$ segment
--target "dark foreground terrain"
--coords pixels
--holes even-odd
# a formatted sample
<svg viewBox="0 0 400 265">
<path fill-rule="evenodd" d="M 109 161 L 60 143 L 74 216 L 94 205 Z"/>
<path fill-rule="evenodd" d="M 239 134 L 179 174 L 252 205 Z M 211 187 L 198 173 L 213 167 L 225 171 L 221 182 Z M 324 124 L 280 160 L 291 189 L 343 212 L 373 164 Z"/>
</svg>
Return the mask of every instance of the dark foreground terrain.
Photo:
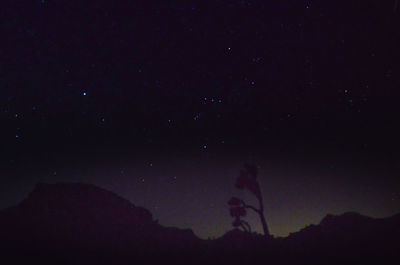
<svg viewBox="0 0 400 265">
<path fill-rule="evenodd" d="M 354 213 L 347 213 L 340 216 L 327 215 L 318 225 L 309 226 L 285 238 L 265 238 L 259 235 L 234 230 L 215 240 L 202 240 L 196 237 L 191 230 L 186 230 L 164 227 L 153 220 L 152 215 L 148 210 L 136 206 L 113 193 L 91 185 L 61 183 L 57 184 L 38 184 L 32 193 L 18 205 L 0 212 L 0 250 L 1 264 L 399 264 L 400 214 L 384 219 L 374 219 Z"/>
</svg>

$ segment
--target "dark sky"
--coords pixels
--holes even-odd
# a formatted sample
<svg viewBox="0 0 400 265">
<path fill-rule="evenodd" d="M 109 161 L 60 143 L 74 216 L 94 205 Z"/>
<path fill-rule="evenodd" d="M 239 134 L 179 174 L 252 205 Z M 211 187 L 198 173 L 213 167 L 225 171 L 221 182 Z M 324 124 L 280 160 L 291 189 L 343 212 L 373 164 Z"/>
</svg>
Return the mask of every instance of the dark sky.
<svg viewBox="0 0 400 265">
<path fill-rule="evenodd" d="M 231 228 L 227 202 L 233 194 L 253 201 L 251 194 L 235 190 L 233 184 L 244 162 L 255 163 L 260 169 L 260 181 L 266 207 L 265 213 L 272 235 L 286 235 L 311 223 L 317 223 L 328 213 L 339 214 L 350 210 L 377 217 L 389 216 L 400 211 L 399 97 L 400 93 L 400 12 L 393 9 L 394 1 L 369 0 L 307 1 L 298 0 L 252 1 L 183 1 L 173 0 L 163 4 L 141 1 L 6 0 L 0 6 L 0 111 L 0 208 L 11 206 L 25 197 L 38 181 L 49 182 L 67 181 L 92 183 L 110 190 L 151 211 L 161 224 L 193 229 L 200 237 L 219 236 Z M 261 232 L 256 216 L 248 216 L 252 226 Z"/>
</svg>

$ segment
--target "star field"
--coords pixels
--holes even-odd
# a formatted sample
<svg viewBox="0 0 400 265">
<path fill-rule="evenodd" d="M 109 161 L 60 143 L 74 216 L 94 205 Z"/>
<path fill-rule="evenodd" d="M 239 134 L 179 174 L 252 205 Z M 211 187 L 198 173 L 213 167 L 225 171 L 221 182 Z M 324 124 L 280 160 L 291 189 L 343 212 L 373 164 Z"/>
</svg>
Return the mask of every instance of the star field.
<svg viewBox="0 0 400 265">
<path fill-rule="evenodd" d="M 273 234 L 285 235 L 321 218 L 326 214 L 353 210 L 375 216 L 386 216 L 399 211 L 400 184 L 396 177 L 399 173 L 399 138 L 397 102 L 400 94 L 400 33 L 399 14 L 394 11 L 392 1 L 324 1 L 173 1 L 161 4 L 131 2 L 38 0 L 34 1 L 5 1 L 0 11 L 0 31 L 5 39 L 0 45 L 0 173 L 2 177 L 0 207 L 4 208 L 22 199 L 37 181 L 76 181 L 92 183 L 115 191 L 138 205 L 146 207 L 164 224 L 190 228 L 201 237 L 218 236 L 230 228 L 227 200 L 235 193 L 233 182 L 243 162 L 252 162 L 260 167 L 267 218 Z"/>
</svg>

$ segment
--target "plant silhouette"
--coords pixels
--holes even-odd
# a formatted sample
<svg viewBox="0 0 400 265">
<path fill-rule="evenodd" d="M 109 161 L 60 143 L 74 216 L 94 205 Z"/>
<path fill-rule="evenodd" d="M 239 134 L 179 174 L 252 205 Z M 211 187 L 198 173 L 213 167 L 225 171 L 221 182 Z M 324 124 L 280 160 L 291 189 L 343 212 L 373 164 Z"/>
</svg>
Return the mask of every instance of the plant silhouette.
<svg viewBox="0 0 400 265">
<path fill-rule="evenodd" d="M 258 170 L 256 166 L 254 165 L 245 164 L 243 169 L 240 170 L 240 174 L 237 178 L 235 183 L 235 187 L 241 190 L 247 190 L 254 194 L 257 199 L 259 204 L 257 208 L 251 205 L 246 204 L 242 199 L 236 197 L 232 197 L 228 202 L 230 209 L 230 215 L 235 218 L 234 222 L 232 223 L 234 227 L 241 227 L 246 231 L 250 231 L 250 225 L 240 218 L 247 216 L 247 209 L 251 209 L 259 215 L 262 225 L 265 236 L 270 236 L 269 231 L 267 223 L 265 219 L 264 212 L 264 206 L 261 192 L 259 184 L 257 180 Z"/>
<path fill-rule="evenodd" d="M 230 209 L 230 215 L 235 218 L 232 224 L 235 228 L 240 227 L 246 232 L 251 232 L 251 228 L 249 224 L 245 221 L 240 218 L 247 216 L 246 215 L 247 213 L 245 208 L 237 204 L 239 206 L 234 206 L 236 203 L 231 200 L 237 200 L 237 198 L 232 198 L 229 202 L 229 203 L 232 207 Z"/>
</svg>

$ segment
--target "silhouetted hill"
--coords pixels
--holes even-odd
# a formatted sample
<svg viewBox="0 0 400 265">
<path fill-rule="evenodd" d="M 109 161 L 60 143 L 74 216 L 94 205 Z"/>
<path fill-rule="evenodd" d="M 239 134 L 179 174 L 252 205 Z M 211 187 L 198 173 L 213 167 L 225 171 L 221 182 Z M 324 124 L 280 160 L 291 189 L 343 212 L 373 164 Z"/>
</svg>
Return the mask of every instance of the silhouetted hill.
<svg viewBox="0 0 400 265">
<path fill-rule="evenodd" d="M 350 264 L 373 264 L 386 263 L 395 258 L 397 259 L 397 253 L 400 249 L 399 241 L 400 237 L 400 214 L 387 218 L 376 219 L 368 217 L 353 212 L 349 212 L 338 216 L 328 215 L 317 225 L 311 225 L 298 232 L 290 234 L 285 240 L 285 246 L 303 260 L 309 262 L 317 260 L 325 264 L 340 264 L 345 256 Z M 329 256 L 330 262 L 326 261 Z"/>
<path fill-rule="evenodd" d="M 163 227 L 156 222 L 149 211 L 135 205 L 113 193 L 91 185 L 83 184 L 59 183 L 57 184 L 38 184 L 25 200 L 15 207 L 0 211 L 0 246 L 2 257 L 12 258 L 14 262 L 9 264 L 24 264 L 28 262 L 39 262 L 43 264 L 130 264 L 135 261 L 144 264 L 171 262 L 185 264 L 390 264 L 389 258 L 396 258 L 399 249 L 400 227 L 400 214 L 389 218 L 375 219 L 355 213 L 346 213 L 340 216 L 328 215 L 317 225 L 311 225 L 285 238 L 266 238 L 256 233 L 250 234 L 235 229 L 214 240 L 200 240 L 189 230 Z"/>
<path fill-rule="evenodd" d="M 400 227 L 397 225 L 400 224 L 400 214 L 398 214 L 388 218 L 382 218 L 378 219 L 360 215 L 359 213 L 353 212 L 348 212 L 338 216 L 329 214 L 321 221 L 319 225 L 311 225 L 303 229 L 298 232 L 292 233 L 288 236 L 287 240 L 292 240 L 307 239 L 314 240 L 323 239 L 328 237 L 333 238 L 347 238 L 349 235 L 352 239 L 371 238 L 383 237 L 388 238 L 392 235 L 400 235 Z"/>
<path fill-rule="evenodd" d="M 191 230 L 186 230 L 162 227 L 155 221 L 149 211 L 141 207 L 137 207 L 128 201 L 113 193 L 92 185 L 76 183 L 59 183 L 55 184 L 38 184 L 28 197 L 18 205 L 0 212 L 0 238 L 7 238 L 5 249 L 24 249 L 31 253 L 61 253 L 86 249 L 97 252 L 110 254 L 114 256 L 128 256 L 132 249 L 137 249 L 135 256 L 145 254 L 151 249 L 155 248 L 159 250 L 159 254 L 173 250 L 178 250 L 183 247 L 195 247 L 200 241 Z"/>
</svg>

